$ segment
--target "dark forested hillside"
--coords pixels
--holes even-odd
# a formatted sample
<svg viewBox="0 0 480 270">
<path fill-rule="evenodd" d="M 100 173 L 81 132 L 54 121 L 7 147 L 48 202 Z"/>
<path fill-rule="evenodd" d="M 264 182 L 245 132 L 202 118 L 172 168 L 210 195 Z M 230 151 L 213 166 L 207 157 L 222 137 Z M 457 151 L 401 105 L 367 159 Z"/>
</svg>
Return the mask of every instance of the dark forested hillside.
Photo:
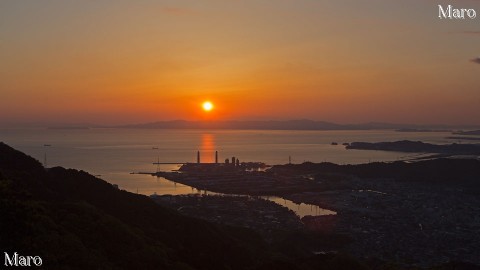
<svg viewBox="0 0 480 270">
<path fill-rule="evenodd" d="M 26 255 L 37 255 L 42 257 L 46 268 L 101 269 L 115 268 L 130 269 L 221 269 L 225 268 L 240 269 L 256 267 L 269 257 L 264 243 L 258 235 L 251 231 L 239 228 L 223 227 L 202 221 L 181 216 L 159 206 L 147 197 L 118 190 L 108 183 L 81 171 L 63 169 L 59 167 L 45 170 L 39 162 L 1 143 L 0 148 L 0 237 L 1 251 Z"/>
</svg>

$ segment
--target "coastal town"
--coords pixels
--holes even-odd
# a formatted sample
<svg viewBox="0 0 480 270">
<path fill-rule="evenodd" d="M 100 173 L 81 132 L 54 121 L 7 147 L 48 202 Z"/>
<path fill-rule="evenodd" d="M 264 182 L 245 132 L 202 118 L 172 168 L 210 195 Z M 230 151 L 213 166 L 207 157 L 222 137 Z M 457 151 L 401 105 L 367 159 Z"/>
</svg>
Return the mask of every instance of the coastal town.
<svg viewBox="0 0 480 270">
<path fill-rule="evenodd" d="M 408 266 L 427 267 L 453 261 L 477 263 L 480 256 L 480 237 L 477 233 L 480 229 L 480 189 L 475 179 L 480 175 L 479 169 L 469 169 L 462 175 L 462 167 L 480 165 L 474 160 L 433 160 L 410 163 L 401 162 L 343 166 L 327 163 L 315 164 L 311 163 L 278 165 L 270 167 L 262 163 L 242 163 L 234 158 L 227 163 L 186 163 L 176 172 L 158 172 L 153 175 L 204 190 L 225 194 L 245 196 L 158 196 L 154 198 L 158 203 L 177 210 L 185 215 L 203 218 L 211 221 L 250 228 L 267 235 L 276 230 L 307 231 L 337 236 L 344 235 L 351 241 L 336 249 L 335 253 L 345 251 L 361 258 L 376 258 Z M 278 205 L 253 197 L 262 195 L 279 196 L 298 203 L 307 203 L 335 211 L 336 215 L 300 217 Z M 425 173 L 425 179 L 419 182 L 415 176 L 403 175 L 399 178 L 377 172 L 397 170 L 395 166 L 420 166 Z M 455 179 L 450 179 L 448 175 L 438 176 L 438 172 L 427 170 L 437 163 L 447 168 L 452 163 L 457 169 Z"/>
<path fill-rule="evenodd" d="M 156 202 L 166 207 L 176 210 L 185 215 L 208 220 L 212 222 L 249 228 L 258 232 L 267 239 L 271 239 L 271 234 L 279 230 L 286 231 L 293 231 L 303 229 L 304 225 L 293 211 L 265 199 L 247 196 L 198 195 L 166 195 L 158 196 L 151 196 Z"/>
</svg>

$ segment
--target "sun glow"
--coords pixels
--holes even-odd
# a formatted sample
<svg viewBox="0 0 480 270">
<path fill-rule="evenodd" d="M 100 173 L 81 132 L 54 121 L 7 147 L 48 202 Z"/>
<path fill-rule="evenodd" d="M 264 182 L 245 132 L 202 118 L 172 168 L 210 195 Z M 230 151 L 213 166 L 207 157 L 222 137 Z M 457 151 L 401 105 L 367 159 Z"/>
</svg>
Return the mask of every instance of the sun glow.
<svg viewBox="0 0 480 270">
<path fill-rule="evenodd" d="M 210 101 L 205 101 L 202 105 L 203 110 L 209 112 L 207 111 L 211 111 L 212 110 L 214 106 L 213 105 Z"/>
</svg>

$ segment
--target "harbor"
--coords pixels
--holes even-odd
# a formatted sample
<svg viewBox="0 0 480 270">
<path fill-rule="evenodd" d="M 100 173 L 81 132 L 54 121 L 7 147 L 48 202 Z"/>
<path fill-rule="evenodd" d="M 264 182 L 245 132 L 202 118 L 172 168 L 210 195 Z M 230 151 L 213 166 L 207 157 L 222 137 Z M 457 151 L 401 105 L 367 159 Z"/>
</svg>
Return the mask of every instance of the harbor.
<svg viewBox="0 0 480 270">
<path fill-rule="evenodd" d="M 158 161 L 153 163 L 157 168 L 157 172 L 138 172 L 133 174 L 146 174 L 151 175 L 175 185 L 175 188 L 182 189 L 183 192 L 175 193 L 178 195 L 212 195 L 232 197 L 248 197 L 267 200 L 294 211 L 301 219 L 305 216 L 335 215 L 335 212 L 321 207 L 314 204 L 298 203 L 282 197 L 282 195 L 288 194 L 293 191 L 312 187 L 306 184 L 312 180 L 305 179 L 297 183 L 297 179 L 290 180 L 266 173 L 266 169 L 271 167 L 264 163 L 260 162 L 242 162 L 236 157 L 225 159 L 223 163 L 218 163 L 218 151 L 215 151 L 215 163 L 201 163 L 201 151 L 197 151 L 197 163 L 180 162 L 167 164 L 172 164 L 181 165 L 179 169 L 175 171 L 159 171 L 158 166 L 166 163 Z M 152 195 L 172 195 L 167 189 L 165 193 L 156 193 Z"/>
<path fill-rule="evenodd" d="M 283 223 L 291 229 L 300 224 L 300 229 L 335 236 L 343 235 L 352 241 L 345 249 L 351 254 L 365 258 L 376 256 L 382 259 L 401 262 L 409 259 L 409 264 L 421 267 L 444 263 L 452 259 L 476 263 L 478 256 L 478 237 L 474 236 L 479 227 L 478 207 L 479 203 L 475 181 L 468 175 L 477 173 L 475 160 L 430 160 L 413 163 L 402 162 L 390 163 L 374 163 L 359 165 L 340 165 L 329 163 L 309 163 L 268 166 L 258 163 L 256 169 L 235 160 L 222 163 L 185 163 L 176 171 L 150 173 L 154 177 L 163 178 L 195 188 L 202 195 L 192 196 L 162 196 L 154 198 L 157 202 L 187 215 L 201 217 L 214 222 L 243 226 L 257 230 L 268 237 L 270 231 L 275 230 L 277 224 Z M 300 215 L 296 212 L 298 219 L 293 218 L 289 212 L 262 201 L 265 196 L 277 201 L 287 200 L 298 205 L 307 205 L 330 212 L 312 212 Z M 431 250 L 431 243 L 450 248 Z M 232 210 L 244 218 L 230 218 Z M 424 172 L 421 176 L 404 166 Z M 457 168 L 442 173 L 439 168 Z M 412 237 L 399 235 L 399 230 Z"/>
</svg>

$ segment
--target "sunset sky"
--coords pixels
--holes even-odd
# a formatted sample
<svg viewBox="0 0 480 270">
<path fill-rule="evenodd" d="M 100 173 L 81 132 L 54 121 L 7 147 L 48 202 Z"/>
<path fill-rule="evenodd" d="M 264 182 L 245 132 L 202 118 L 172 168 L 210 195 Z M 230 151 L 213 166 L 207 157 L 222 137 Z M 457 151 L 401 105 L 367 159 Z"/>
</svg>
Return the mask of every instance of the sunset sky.
<svg viewBox="0 0 480 270">
<path fill-rule="evenodd" d="M 383 122 L 425 124 L 480 124 L 480 0 L 435 1 L 431 0 L 242 0 L 170 0 L 105 1 L 81 0 L 0 0 L 0 124 L 31 123 L 84 123 L 107 124 L 136 123 L 175 119 L 196 120 L 268 120 L 309 119 L 344 123 Z M 438 18 L 438 4 L 477 9 L 477 19 L 447 20 Z M 215 105 L 209 113 L 202 110 L 202 103 L 207 100 Z"/>
</svg>

